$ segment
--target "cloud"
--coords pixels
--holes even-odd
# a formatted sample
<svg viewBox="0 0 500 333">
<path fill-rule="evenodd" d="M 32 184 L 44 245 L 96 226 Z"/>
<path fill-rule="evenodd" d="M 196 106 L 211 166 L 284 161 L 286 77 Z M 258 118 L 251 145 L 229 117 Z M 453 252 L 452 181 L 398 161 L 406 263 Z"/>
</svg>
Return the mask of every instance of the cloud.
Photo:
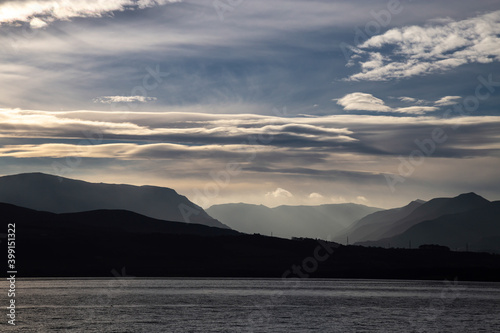
<svg viewBox="0 0 500 333">
<path fill-rule="evenodd" d="M 500 128 L 500 117 L 486 116 L 453 117 L 453 113 L 447 118 L 413 115 L 432 110 L 436 107 L 416 106 L 391 110 L 400 116 L 366 115 L 336 115 L 317 117 L 283 117 L 246 114 L 226 114 L 222 115 L 172 112 L 107 112 L 87 111 L 55 112 L 0 109 L 0 135 L 3 140 L 22 140 L 27 143 L 51 142 L 55 141 L 74 144 L 74 140 L 89 141 L 89 137 L 99 145 L 121 140 L 141 147 L 129 147 L 135 154 L 110 154 L 110 158 L 169 158 L 173 156 L 188 156 L 206 158 L 212 150 L 215 158 L 234 159 L 255 157 L 253 163 L 269 161 L 303 161 L 309 163 L 325 163 L 331 158 L 335 160 L 335 154 L 355 154 L 351 156 L 404 154 L 415 148 L 413 141 L 417 138 L 427 137 L 434 128 L 461 128 L 454 133 L 455 140 L 460 139 L 461 145 L 447 148 L 441 147 L 439 154 L 469 157 L 471 153 L 489 155 L 493 150 L 473 150 L 476 145 L 489 146 L 497 141 Z"/>
<path fill-rule="evenodd" d="M 357 198 L 356 198 L 358 202 L 365 203 L 369 201 L 365 198 L 367 197 L 361 196 L 357 196 Z"/>
<path fill-rule="evenodd" d="M 158 184 L 181 189 L 186 195 L 194 195 L 190 188 L 204 189 L 205 184 L 225 182 L 227 165 L 236 165 L 240 171 L 220 189 L 221 197 L 217 197 L 218 202 L 240 200 L 245 201 L 248 193 L 267 193 L 266 202 L 273 204 L 309 204 L 315 200 L 322 203 L 335 202 L 364 202 L 357 196 L 364 195 L 374 205 L 383 204 L 384 191 L 388 191 L 384 175 L 397 173 L 401 156 L 406 158 L 419 147 L 416 142 L 427 142 L 436 128 L 444 130 L 449 139 L 436 145 L 436 149 L 414 173 L 427 188 L 443 184 L 442 177 L 448 177 L 449 171 L 460 176 L 477 161 L 482 167 L 475 177 L 496 177 L 500 155 L 500 116 L 470 116 L 442 118 L 428 116 L 392 115 L 355 115 L 351 114 L 301 117 L 245 114 L 211 114 L 168 112 L 145 112 L 81 111 L 61 112 L 14 110 L 0 109 L 0 161 L 5 167 L 3 173 L 42 171 L 68 176 L 85 174 L 97 181 L 120 181 L 120 177 L 132 177 L 135 184 Z M 262 195 L 254 195 L 255 203 L 262 203 Z M 411 178 L 401 188 L 412 187 Z M 403 199 L 413 199 L 414 190 Z M 54 162 L 65 167 L 52 169 Z M 488 186 L 499 183 L 480 181 Z"/>
<path fill-rule="evenodd" d="M 287 105 L 292 112 L 326 113 L 333 88 L 340 97 L 352 91 L 364 91 L 361 87 L 353 89 L 338 80 L 352 72 L 344 67 L 346 60 L 337 56 L 339 42 L 353 38 L 352 25 L 366 24 L 370 11 L 385 3 L 341 1 L 330 2 L 322 0 L 289 2 L 282 0 L 274 2 L 255 0 L 225 13 L 224 25 L 220 22 L 212 1 L 192 0 L 147 10 L 119 12 L 88 9 L 84 15 L 100 14 L 101 18 L 63 19 L 62 13 L 58 13 L 62 21 L 49 21 L 52 13 L 33 17 L 50 25 L 46 28 L 30 31 L 26 24 L 15 27 L 3 24 L 0 43 L 10 56 L 0 64 L 0 105 L 12 108 L 58 110 L 100 109 L 101 103 L 92 103 L 92 99 L 99 96 L 138 95 L 133 87 L 142 86 L 144 77 L 149 74 L 146 68 L 155 68 L 158 64 L 163 72 L 170 72 L 171 76 L 159 83 L 152 79 L 148 80 L 151 85 L 158 83 L 158 89 L 147 94 L 158 98 L 157 103 L 143 103 L 141 111 L 162 111 L 169 107 L 195 106 L 204 112 L 225 113 L 243 112 L 269 113 L 273 106 Z M 428 5 L 440 9 L 432 12 L 414 4 L 390 23 L 394 26 L 401 26 L 402 22 L 420 22 L 431 15 L 452 15 L 441 3 Z M 362 61 L 382 61 L 385 65 L 393 57 L 383 49 L 373 50 L 383 57 L 363 55 Z M 90 7 L 93 1 L 60 0 L 59 5 L 73 4 Z M 389 101 L 384 95 L 388 89 L 381 86 L 371 92 L 377 97 Z M 413 96 L 414 86 L 398 87 L 399 94 Z M 11 0 L 0 4 L 12 3 L 28 9 L 26 0 Z M 489 6 L 475 4 L 474 10 L 483 11 Z M 439 93 L 446 85 L 436 88 L 439 97 L 450 93 Z M 482 108 L 490 107 L 493 102 L 482 103 Z M 414 9 L 419 9 L 420 15 L 413 18 Z M 309 110 L 314 103 L 320 105 L 316 110 Z M 110 0 L 101 2 L 105 5 L 118 2 Z M 228 104 L 234 109 L 227 112 Z M 70 5 L 70 13 L 76 6 Z"/>
<path fill-rule="evenodd" d="M 437 106 L 447 106 L 454 105 L 458 103 L 458 100 L 462 98 L 461 96 L 446 96 L 433 103 Z"/>
<path fill-rule="evenodd" d="M 0 0 L 2 60 L 0 64 L 0 105 L 10 110 L 0 110 L 0 172 L 49 171 L 54 161 L 67 165 L 66 157 L 76 154 L 83 162 L 69 175 L 99 181 L 131 182 L 173 187 L 194 198 L 192 188 L 200 189 L 212 179 L 210 172 L 223 173 L 228 162 L 237 162 L 242 171 L 220 190 L 219 201 L 246 200 L 253 195 L 256 203 L 262 203 L 262 194 L 284 186 L 295 198 L 273 199 L 288 203 L 329 202 L 332 196 L 340 195 L 352 202 L 360 193 L 375 204 L 391 205 L 395 200 L 389 197 L 383 173 L 398 171 L 398 155 L 407 156 L 417 147 L 414 141 L 428 139 L 435 128 L 444 128 L 451 139 L 439 146 L 416 173 L 427 189 L 419 193 L 442 193 L 469 174 L 467 188 L 479 177 L 490 176 L 487 186 L 498 185 L 498 163 L 500 123 L 495 117 L 471 117 L 440 119 L 438 112 L 416 113 L 426 110 L 402 108 L 419 106 L 438 107 L 431 102 L 389 99 L 388 94 L 437 100 L 446 95 L 470 94 L 470 72 L 453 71 L 453 82 L 428 80 L 425 85 L 405 84 L 370 87 L 366 83 L 340 82 L 336 79 L 363 71 L 375 71 L 392 62 L 408 62 L 409 56 L 397 54 L 398 44 L 361 48 L 355 67 L 347 68 L 338 48 L 340 41 L 353 41 L 353 26 L 362 27 L 371 20 L 369 13 L 383 8 L 388 1 L 285 1 L 251 0 L 224 14 L 224 22 L 220 22 L 212 1 L 196 0 L 145 10 L 137 9 L 158 5 L 157 1 L 136 1 L 134 6 L 123 5 L 132 1 Z M 494 7 L 491 3 L 456 0 L 453 7 L 441 2 L 409 3 L 401 14 L 392 17 L 391 27 L 420 26 L 431 16 L 452 17 L 456 21 Z M 143 96 L 157 96 L 156 103 L 120 103 L 117 113 L 111 103 L 93 102 L 94 97 L 135 96 L 134 87 L 144 87 L 144 78 L 157 66 L 172 75 L 159 82 L 150 77 L 149 88 L 158 83 L 158 88 Z M 353 92 L 369 92 L 383 103 L 370 99 L 360 101 L 378 110 L 390 108 L 391 112 L 362 111 L 339 115 L 314 116 L 328 114 L 333 90 L 338 98 Z M 487 101 L 482 101 L 477 115 L 496 114 L 494 95 Z M 272 107 L 285 105 L 293 113 L 282 117 L 251 115 L 245 113 L 271 114 Z M 398 191 L 397 201 L 413 200 L 416 191 L 403 192 L 412 184 L 409 178 Z M 30 4 L 58 3 L 60 10 L 35 10 Z M 5 15 L 7 3 L 19 7 L 10 21 Z M 72 112 L 24 111 L 28 109 L 57 110 L 96 110 Z M 441 179 L 452 173 L 458 177 L 441 187 Z M 307 198 L 308 194 L 320 192 L 324 199 L 316 201 Z M 450 20 L 430 23 L 440 28 L 454 22 Z M 496 63 L 480 67 L 494 74 Z M 307 116 L 295 116 L 296 112 L 314 114 Z M 439 172 L 425 172 L 433 165 Z M 486 173 L 480 166 L 492 166 Z"/>
<path fill-rule="evenodd" d="M 309 193 L 290 198 L 281 190 L 270 191 L 266 197 L 272 204 L 295 203 L 306 203 L 307 195 L 323 188 L 324 203 L 335 194 L 325 189 L 325 184 L 343 184 L 352 188 L 341 193 L 351 202 L 359 195 L 358 186 L 375 188 L 386 185 L 385 175 L 397 172 L 398 156 L 407 156 L 420 147 L 415 143 L 428 140 L 436 128 L 444 130 L 449 139 L 439 145 L 426 160 L 426 165 L 434 165 L 443 159 L 460 159 L 460 164 L 466 160 L 487 159 L 487 164 L 497 163 L 500 156 L 500 117 L 488 116 L 438 118 L 426 116 L 340 115 L 300 117 L 283 117 L 246 114 L 211 114 L 168 112 L 144 112 L 82 111 L 60 112 L 11 110 L 0 109 L 0 162 L 5 164 L 31 166 L 31 171 L 43 161 L 48 172 L 59 174 L 67 168 L 68 161 L 80 161 L 75 169 L 71 163 L 70 170 L 87 170 L 93 174 L 106 172 L 112 175 L 112 170 L 140 170 L 157 172 L 156 180 L 169 179 L 182 188 L 188 186 L 180 180 L 204 184 L 225 171 L 228 165 L 236 165 L 240 171 L 236 177 L 230 177 L 230 187 L 252 187 L 262 193 L 262 187 L 283 188 L 281 184 L 296 184 L 285 190 L 291 193 Z M 372 193 L 362 193 L 375 204 Z M 54 162 L 66 167 L 52 169 Z"/>
<path fill-rule="evenodd" d="M 392 108 L 386 105 L 384 101 L 367 93 L 356 92 L 347 95 L 337 100 L 337 104 L 343 106 L 345 110 L 373 111 L 376 112 L 389 112 L 411 114 L 420 115 L 429 112 L 437 111 L 439 107 L 423 106 L 412 106 L 408 107 Z M 409 97 L 400 97 L 399 100 L 406 102 L 418 102 L 422 101 Z"/>
<path fill-rule="evenodd" d="M 374 36 L 358 46 L 359 51 L 352 57 L 351 62 L 358 62 L 361 67 L 361 72 L 350 76 L 347 80 L 356 81 L 364 80 L 373 81 L 382 81 L 417 76 L 446 71 L 468 63 L 488 63 L 500 61 L 500 10 L 460 21 L 448 21 L 444 24 L 430 24 L 423 26 L 412 26 L 391 29 L 383 34 Z M 391 53 L 383 55 L 381 49 L 390 49 Z"/>
<path fill-rule="evenodd" d="M 219 115 L 180 113 L 114 112 L 94 112 L 90 111 L 60 112 L 5 110 L 0 110 L 0 132 L 2 137 L 55 138 L 79 138 L 86 139 L 86 133 L 90 133 L 111 139 L 132 140 L 153 140 L 159 142 L 173 142 L 203 145 L 218 144 L 225 145 L 238 144 L 272 146 L 295 146 L 300 147 L 342 145 L 357 141 L 351 137 L 352 132 L 343 126 L 338 127 L 333 124 L 323 125 L 314 118 L 292 118 L 250 115 Z"/>
<path fill-rule="evenodd" d="M 416 103 L 417 101 L 417 99 L 416 98 L 406 97 L 398 97 L 399 100 L 403 102 L 412 103 Z"/>
<path fill-rule="evenodd" d="M 309 194 L 308 198 L 311 199 L 320 199 L 324 198 L 324 196 L 318 193 L 314 192 L 310 194 Z"/>
<path fill-rule="evenodd" d="M 96 98 L 92 101 L 95 103 L 111 104 L 114 103 L 145 103 L 152 102 L 157 100 L 158 99 L 154 97 L 136 96 L 101 96 L 103 97 Z"/>
<path fill-rule="evenodd" d="M 37 29 L 45 27 L 48 25 L 47 22 L 44 21 L 38 18 L 33 18 L 30 22 L 30 27 L 33 29 Z"/>
<path fill-rule="evenodd" d="M 265 195 L 266 197 L 277 198 L 289 198 L 293 197 L 293 194 L 286 190 L 281 188 L 277 188 L 275 191 L 266 193 Z"/>
<path fill-rule="evenodd" d="M 384 101 L 371 95 L 367 93 L 356 92 L 347 95 L 337 100 L 337 104 L 343 106 L 345 110 L 373 111 L 380 112 L 390 112 L 393 110 L 391 108 L 385 105 Z"/>
<path fill-rule="evenodd" d="M 420 115 L 429 112 L 437 111 L 439 109 L 438 107 L 422 106 L 413 106 L 409 107 L 405 107 L 393 109 L 393 112 L 400 113 L 413 114 Z"/>
<path fill-rule="evenodd" d="M 7 24 L 19 22 L 30 22 L 31 28 L 40 28 L 56 20 L 68 20 L 78 17 L 100 17 L 114 11 L 121 11 L 137 9 L 141 9 L 154 6 L 163 5 L 170 3 L 178 2 L 181 0 L 90 0 L 86 1 L 76 0 L 42 0 L 38 1 L 32 0 L 26 1 L 6 1 L 0 4 L 0 24 Z"/>
<path fill-rule="evenodd" d="M 428 101 L 421 99 L 411 98 L 413 97 L 408 97 L 402 96 L 404 97 L 397 97 L 397 99 L 405 103 L 411 103 L 419 105 L 428 103 Z"/>
<path fill-rule="evenodd" d="M 32 144 L 18 145 L 6 145 L 0 148 L 0 152 L 4 157 L 25 158 L 64 158 L 68 156 L 77 156 L 83 158 L 102 158 L 128 160 L 147 160 L 156 159 L 160 160 L 175 159 L 208 159 L 215 160 L 220 159 L 235 160 L 242 160 L 249 155 L 244 146 L 240 145 L 228 145 L 224 146 L 216 145 L 206 145 L 201 147 L 178 144 L 160 143 L 148 144 L 126 143 L 117 143 L 109 144 L 105 143 L 95 144 L 88 144 L 92 142 L 87 141 L 85 145 L 52 143 L 37 145 Z M 271 153 L 277 154 L 282 156 L 283 151 L 272 151 L 267 147 L 252 147 L 253 153 L 257 153 L 266 156 L 272 161 Z"/>
</svg>

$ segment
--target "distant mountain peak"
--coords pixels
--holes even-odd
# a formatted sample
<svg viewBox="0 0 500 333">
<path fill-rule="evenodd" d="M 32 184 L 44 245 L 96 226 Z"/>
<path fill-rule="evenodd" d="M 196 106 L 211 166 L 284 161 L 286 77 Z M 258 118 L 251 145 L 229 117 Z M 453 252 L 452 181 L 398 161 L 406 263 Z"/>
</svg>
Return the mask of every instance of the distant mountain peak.
<svg viewBox="0 0 500 333">
<path fill-rule="evenodd" d="M 456 198 L 469 198 L 467 199 L 476 198 L 486 200 L 485 198 L 479 195 L 474 192 L 467 192 L 469 193 L 464 193 L 457 196 Z"/>
<path fill-rule="evenodd" d="M 143 215 L 161 220 L 195 223 L 222 228 L 228 227 L 210 216 L 200 207 L 170 188 L 146 185 L 140 186 L 121 184 L 93 183 L 38 172 L 34 172 L 0 177 L 0 201 L 11 204 L 36 210 L 58 213 L 68 213 L 104 209 L 125 209 Z"/>
<path fill-rule="evenodd" d="M 418 199 L 413 201 L 412 201 L 407 205 L 403 207 L 400 208 L 409 207 L 416 207 L 420 206 L 425 203 L 426 203 L 426 201 Z"/>
<path fill-rule="evenodd" d="M 58 178 L 58 176 L 53 175 L 40 172 L 29 172 L 31 173 L 26 173 L 14 174 L 2 176 L 3 177 L 19 178 L 34 177 L 36 176 L 41 177 L 45 177 L 49 178 L 51 177 Z M 64 177 L 59 177 L 62 178 Z"/>
<path fill-rule="evenodd" d="M 333 236 L 354 222 L 365 216 L 381 209 L 354 204 L 298 205 L 283 205 L 271 208 L 264 205 L 258 205 L 241 203 L 239 204 L 224 204 L 212 206 L 206 210 L 212 216 L 218 219 L 232 228 L 247 233 L 259 233 L 265 235 L 272 235 L 283 237 L 300 237 L 321 238 L 325 239 L 329 236 Z"/>
</svg>

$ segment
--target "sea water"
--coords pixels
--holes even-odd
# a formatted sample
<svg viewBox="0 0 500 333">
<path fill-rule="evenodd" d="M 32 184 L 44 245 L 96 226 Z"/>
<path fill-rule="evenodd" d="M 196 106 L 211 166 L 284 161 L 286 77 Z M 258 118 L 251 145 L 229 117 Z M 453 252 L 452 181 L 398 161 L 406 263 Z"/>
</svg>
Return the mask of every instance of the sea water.
<svg viewBox="0 0 500 333">
<path fill-rule="evenodd" d="M 395 332 L 500 332 L 500 283 L 441 281 L 351 280 L 231 279 L 127 279 L 26 279 L 17 281 L 15 327 L 8 324 L 8 299 L 6 294 L 1 296 L 3 318 L 0 327 L 1 332 L 176 332 Z"/>
</svg>

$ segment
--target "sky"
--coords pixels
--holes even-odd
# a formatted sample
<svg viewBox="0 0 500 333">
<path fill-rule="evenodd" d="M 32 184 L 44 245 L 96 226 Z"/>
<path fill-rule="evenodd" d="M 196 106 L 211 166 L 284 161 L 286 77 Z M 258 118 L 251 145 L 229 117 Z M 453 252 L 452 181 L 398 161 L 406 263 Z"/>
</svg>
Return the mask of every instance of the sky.
<svg viewBox="0 0 500 333">
<path fill-rule="evenodd" d="M 230 202 L 245 202 L 270 206 L 351 202 L 385 208 L 402 206 L 413 200 L 452 196 L 473 191 L 491 200 L 500 200 L 500 0 L 467 1 L 382 0 L 337 1 L 313 0 L 21 0 L 0 2 L 0 175 L 37 171 L 86 181 L 171 187 L 203 207 Z"/>
</svg>

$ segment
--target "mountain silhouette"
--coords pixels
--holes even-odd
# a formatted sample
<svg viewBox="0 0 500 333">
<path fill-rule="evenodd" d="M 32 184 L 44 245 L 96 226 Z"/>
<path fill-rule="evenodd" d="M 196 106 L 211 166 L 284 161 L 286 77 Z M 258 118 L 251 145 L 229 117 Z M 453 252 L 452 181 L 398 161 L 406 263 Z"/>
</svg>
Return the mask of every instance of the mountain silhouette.
<svg viewBox="0 0 500 333">
<path fill-rule="evenodd" d="M 139 186 L 116 184 L 93 183 L 65 178 L 41 173 L 27 173 L 0 177 L 0 202 L 11 204 L 36 210 L 57 213 L 69 213 L 103 209 L 114 210 L 126 210 L 157 219 L 162 220 L 194 223 L 223 228 L 229 228 L 210 216 L 200 207 L 190 201 L 172 189 L 153 186 Z"/>
<path fill-rule="evenodd" d="M 406 206 L 395 210 L 383 211 L 380 216 L 368 217 L 359 228 L 352 231 L 356 236 L 363 236 L 357 242 L 361 243 L 367 241 L 375 241 L 386 238 L 389 238 L 402 233 L 418 223 L 428 220 L 431 220 L 444 215 L 464 212 L 481 207 L 491 202 L 474 193 L 467 193 L 451 198 L 436 198 L 423 203 L 420 201 L 413 202 Z M 370 222 L 375 222 L 377 227 L 370 227 Z"/>
<path fill-rule="evenodd" d="M 490 203 L 488 200 L 474 193 L 466 193 L 453 198 L 436 198 L 429 201 L 416 208 L 412 213 L 406 217 L 377 232 L 381 239 L 397 235 L 407 230 L 414 225 L 426 220 L 430 220 L 444 215 L 465 212 L 478 208 Z M 383 234 L 379 232 L 383 230 Z"/>
<path fill-rule="evenodd" d="M 379 230 L 392 224 L 406 217 L 425 202 L 421 200 L 416 200 L 403 207 L 379 211 L 366 216 L 354 223 L 340 235 L 333 240 L 343 243 L 348 239 L 352 243 L 370 240 L 377 240 L 376 235 Z"/>
<path fill-rule="evenodd" d="M 352 223 L 362 217 L 381 209 L 355 204 L 330 204 L 314 206 L 279 206 L 274 208 L 270 208 L 262 205 L 255 205 L 240 203 L 234 204 L 230 204 L 214 205 L 206 210 L 209 214 L 236 230 L 247 233 L 258 233 L 266 235 L 274 235 L 287 238 L 296 237 L 307 237 L 327 239 L 329 237 L 333 237 Z"/>
<path fill-rule="evenodd" d="M 393 237 L 387 238 L 372 242 L 364 242 L 359 244 L 370 246 L 381 246 L 386 247 L 389 243 L 391 247 L 408 247 L 410 243 L 414 248 L 424 244 L 435 244 L 447 246 L 453 250 L 463 250 L 493 252 L 500 253 L 500 201 L 495 201 L 481 206 L 480 208 L 473 209 L 466 212 L 444 215 L 434 219 L 421 222 L 413 226 L 401 234 Z"/>
<path fill-rule="evenodd" d="M 57 238 L 76 237 L 80 233 L 104 232 L 117 233 L 125 232 L 139 235 L 144 234 L 183 234 L 205 236 L 236 235 L 240 233 L 231 229 L 211 227 L 199 224 L 176 222 L 160 220 L 141 215 L 133 212 L 122 210 L 101 210 L 73 213 L 66 213 L 58 214 L 49 212 L 39 211 L 4 203 L 0 203 L 0 211 L 2 218 L 12 223 L 16 223 L 16 232 L 20 231 L 19 235 L 25 232 L 27 236 L 37 234 Z"/>
<path fill-rule="evenodd" d="M 16 236 L 15 244 L 16 268 L 23 277 L 113 277 L 118 273 L 129 276 L 144 277 L 257 277 L 290 278 L 289 282 L 296 281 L 299 277 L 326 278 L 363 278 L 426 279 L 441 280 L 446 279 L 499 281 L 500 277 L 500 256 L 482 253 L 395 249 L 369 248 L 358 246 L 342 246 L 336 243 L 309 239 L 288 239 L 239 233 L 233 230 L 176 222 L 161 221 L 126 211 L 106 210 L 60 214 L 36 211 L 7 204 L 0 204 L 0 213 L 4 231 L 12 227 L 11 223 L 15 224 Z M 0 234 L 0 250 L 7 252 L 6 234 Z M 2 277 L 9 270 L 4 261 Z"/>
</svg>

